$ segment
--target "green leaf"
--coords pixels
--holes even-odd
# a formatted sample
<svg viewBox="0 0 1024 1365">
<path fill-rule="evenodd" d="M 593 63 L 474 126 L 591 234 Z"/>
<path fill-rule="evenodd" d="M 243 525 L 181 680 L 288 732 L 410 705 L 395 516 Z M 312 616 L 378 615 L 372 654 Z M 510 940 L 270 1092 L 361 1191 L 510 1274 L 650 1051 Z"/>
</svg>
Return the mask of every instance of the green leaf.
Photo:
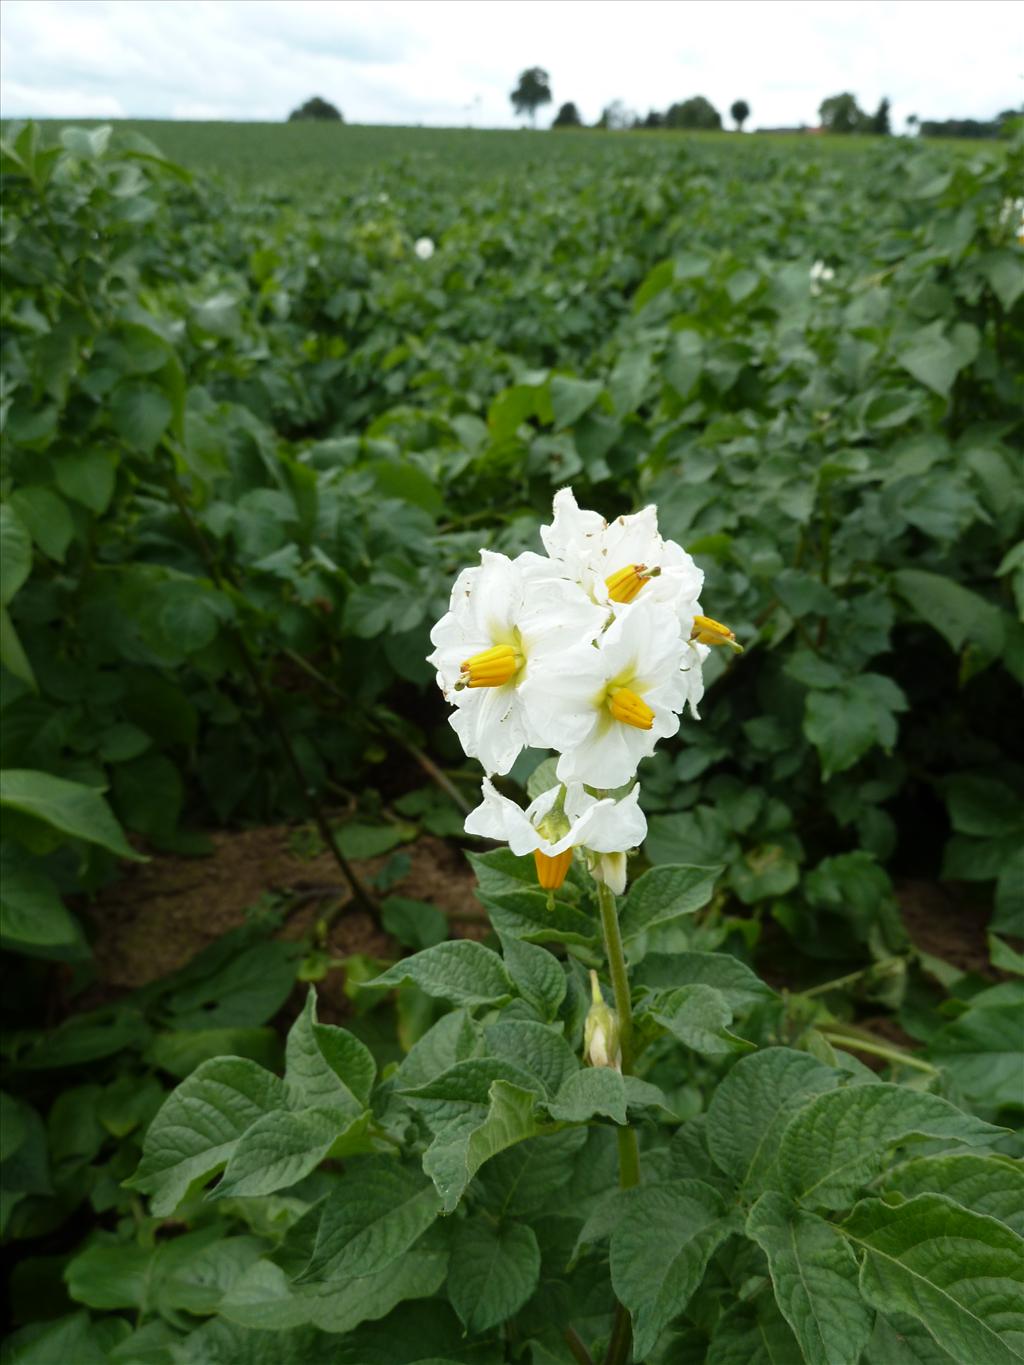
<svg viewBox="0 0 1024 1365">
<path fill-rule="evenodd" d="M 148 455 L 153 453 L 158 442 L 170 425 L 173 410 L 171 402 L 161 389 L 145 381 L 127 381 L 118 385 L 110 401 L 110 413 L 115 429 L 128 445 Z"/>
<path fill-rule="evenodd" d="M 707 985 L 693 984 L 658 993 L 645 1003 L 644 1012 L 688 1047 L 707 1056 L 721 1056 L 752 1049 L 754 1045 L 732 1033 L 726 1026 L 732 1022 L 733 1012 L 725 996 L 715 988 Z"/>
<path fill-rule="evenodd" d="M 501 936 L 502 952 L 506 967 L 520 996 L 548 1022 L 553 1021 L 566 993 L 567 985 L 564 970 L 552 953 L 543 947 L 514 937 Z"/>
<path fill-rule="evenodd" d="M 121 1338 L 129 1334 L 130 1327 L 121 1320 L 92 1322 L 88 1314 L 82 1311 L 50 1321 L 36 1322 L 13 1333 L 4 1344 L 3 1365 L 65 1365 L 109 1365 L 113 1357 L 109 1354 Z"/>
<path fill-rule="evenodd" d="M 665 1109 L 665 1097 L 656 1085 L 652 1085 L 636 1076 L 623 1076 L 610 1066 L 586 1066 L 567 1077 L 554 1099 L 547 1102 L 547 1111 L 553 1118 L 565 1123 L 585 1123 L 601 1114 L 615 1123 L 626 1123 L 628 1106 L 641 1108 L 655 1106 Z"/>
<path fill-rule="evenodd" d="M 895 744 L 899 729 L 893 713 L 906 710 L 906 701 L 902 692 L 890 679 L 878 674 L 864 673 L 831 690 L 810 692 L 807 696 L 803 732 L 818 750 L 824 779 L 850 768 L 876 744 L 889 751 Z"/>
<path fill-rule="evenodd" d="M 864 1257 L 860 1288 L 869 1302 L 884 1313 L 905 1313 L 921 1321 L 938 1342 L 957 1359 L 989 1365 L 1018 1365 L 1024 1358 L 1024 1241 L 999 1221 L 967 1210 L 940 1195 L 922 1195 L 894 1207 L 872 1198 L 858 1204 L 840 1230 Z"/>
<path fill-rule="evenodd" d="M 704 340 L 698 333 L 691 331 L 680 331 L 673 336 L 666 354 L 663 368 L 666 379 L 681 399 L 688 397 L 700 378 L 704 361 Z"/>
<path fill-rule="evenodd" d="M 774 1163 L 783 1132 L 795 1113 L 815 1096 L 840 1084 L 843 1078 L 838 1070 L 824 1065 L 806 1053 L 779 1047 L 766 1049 L 738 1061 L 715 1090 L 708 1108 L 707 1147 L 716 1165 L 741 1187 L 753 1191 L 765 1188 L 765 1177 Z"/>
<path fill-rule="evenodd" d="M 384 928 L 404 946 L 419 950 L 430 948 L 446 939 L 449 932 L 449 923 L 445 914 L 432 904 L 404 897 L 389 897 L 381 902 L 381 921 Z"/>
<path fill-rule="evenodd" d="M 387 1158 L 368 1158 L 353 1162 L 325 1203 L 312 1254 L 297 1283 L 327 1280 L 337 1281 L 376 1274 L 397 1260 L 434 1222 L 440 1211 L 440 1200 L 433 1186 L 424 1181 L 420 1172 Z"/>
<path fill-rule="evenodd" d="M 432 1297 L 443 1285 L 448 1265 L 448 1248 L 428 1233 L 403 1254 L 376 1274 L 344 1280 L 330 1279 L 296 1287 L 276 1264 L 265 1260 L 257 1262 L 233 1285 L 217 1308 L 220 1315 L 243 1326 L 278 1332 L 307 1323 L 333 1334 L 348 1333 L 362 1322 L 386 1317 L 397 1304 L 406 1299 Z"/>
<path fill-rule="evenodd" d="M 1024 1039 L 1021 1026 L 1023 1008 L 1020 1000 L 1015 998 L 1001 1004 L 977 1003 L 931 1038 L 928 1047 L 928 1057 L 952 1076 L 963 1095 L 974 1105 L 995 1108 L 1004 1105 L 1021 1107 L 1024 1103 Z"/>
<path fill-rule="evenodd" d="M 55 777 L 47 773 L 30 770 L 8 769 L 0 773 L 0 806 L 32 816 L 68 836 L 101 846 L 120 857 L 137 861 L 145 861 L 125 840 L 123 833 L 101 794 L 94 788 Z"/>
<path fill-rule="evenodd" d="M 367 1107 L 376 1074 L 376 1064 L 371 1053 L 360 1040 L 343 1028 L 319 1023 L 316 1016 L 316 990 L 310 986 L 302 1013 L 292 1026 L 287 1039 L 285 1083 L 291 1103 L 301 1107 L 335 1108 L 349 1115 L 357 1114 Z"/>
<path fill-rule="evenodd" d="M 566 376 L 556 375 L 551 378 L 549 390 L 555 430 L 561 430 L 573 424 L 596 402 L 604 387 L 601 381 L 595 380 L 590 381 Z"/>
<path fill-rule="evenodd" d="M 338 831 L 338 842 L 346 857 L 354 859 L 364 859 L 376 857 L 388 851 L 403 841 L 403 830 L 393 825 L 372 825 L 360 822 L 352 822 L 344 825 Z"/>
<path fill-rule="evenodd" d="M 950 337 L 945 335 L 943 320 L 938 319 L 917 330 L 905 341 L 897 352 L 898 363 L 922 383 L 944 398 L 948 396 L 959 371 L 972 361 L 977 351 L 977 334 L 974 328 L 954 328 Z"/>
<path fill-rule="evenodd" d="M 1002 627 L 997 609 L 984 598 L 950 578 L 922 570 L 904 569 L 892 574 L 891 581 L 895 589 L 909 604 L 922 620 L 944 637 L 954 651 L 959 651 L 967 641 L 975 642 L 991 654 L 997 654 L 1002 646 Z"/>
<path fill-rule="evenodd" d="M 31 573 L 33 553 L 31 536 L 28 529 L 13 507 L 7 502 L 0 505 L 0 604 L 5 606 L 12 600 Z"/>
<path fill-rule="evenodd" d="M 881 1192 L 885 1195 L 897 1194 L 907 1199 L 926 1193 L 938 1193 L 975 1212 L 996 1218 L 1008 1226 L 1019 1235 L 1024 1236 L 1024 1169 L 1019 1162 L 996 1156 L 973 1153 L 956 1153 L 944 1155 L 921 1157 L 906 1162 L 887 1173 Z"/>
<path fill-rule="evenodd" d="M 375 989 L 396 987 L 412 981 L 428 995 L 447 1000 L 456 1005 L 500 1004 L 511 998 L 515 989 L 499 955 L 471 939 L 445 942 L 403 960 L 369 983 L 365 988 Z"/>
<path fill-rule="evenodd" d="M 862 1298 L 858 1283 L 858 1260 L 838 1229 L 817 1215 L 797 1208 L 784 1196 L 771 1192 L 762 1195 L 747 1217 L 746 1232 L 766 1253 L 777 1302 L 795 1335 L 805 1360 L 812 1365 L 856 1365 L 872 1331 L 874 1315 Z"/>
<path fill-rule="evenodd" d="M 252 1062 L 242 1058 L 220 1057 L 203 1064 L 168 1097 L 146 1134 L 142 1160 L 134 1176 L 126 1184 L 152 1196 L 153 1216 L 164 1217 L 173 1212 L 195 1182 L 204 1181 L 226 1165 L 240 1138 L 256 1120 L 276 1109 L 285 1108 L 286 1094 L 283 1081 Z"/>
<path fill-rule="evenodd" d="M 689 951 L 673 954 L 654 954 L 646 957 L 633 972 L 633 984 L 654 991 L 664 991 L 683 986 L 700 985 L 711 987 L 724 998 L 733 1011 L 746 1011 L 776 994 L 747 966 L 729 953 Z"/>
<path fill-rule="evenodd" d="M 683 1311 L 702 1279 L 712 1253 L 736 1227 L 735 1220 L 727 1215 L 719 1195 L 713 1188 L 697 1180 L 681 1180 L 637 1189 L 623 1203 L 621 1218 L 611 1237 L 610 1260 L 612 1283 L 617 1297 L 629 1310 L 633 1320 L 635 1357 L 644 1360 L 669 1322 Z"/>
<path fill-rule="evenodd" d="M 71 500 L 79 503 L 98 515 L 104 514 L 110 503 L 114 492 L 117 468 L 117 455 L 105 449 L 62 453 L 54 460 L 57 486 Z"/>
<path fill-rule="evenodd" d="M 211 1030 L 259 1025 L 270 1019 L 287 999 L 295 980 L 300 950 L 297 945 L 277 940 L 263 940 L 225 955 L 216 970 L 196 971 L 168 995 L 166 1003 L 175 1027 Z M 202 960 L 198 959 L 184 971 L 189 974 Z"/>
<path fill-rule="evenodd" d="M 874 1330 L 865 1352 L 864 1365 L 957 1365 L 953 1358 L 935 1340 L 921 1323 L 904 1314 L 892 1314 L 888 1316 L 877 1314 Z"/>
<path fill-rule="evenodd" d="M 650 929 L 701 909 L 711 898 L 716 880 L 722 871 L 721 866 L 711 867 L 685 866 L 668 864 L 649 869 L 631 887 L 619 920 L 623 937 L 627 942 Z"/>
<path fill-rule="evenodd" d="M 1002 249 L 986 253 L 979 261 L 980 268 L 993 291 L 1005 310 L 1009 312 L 1024 291 L 1024 261 L 1019 250 Z"/>
<path fill-rule="evenodd" d="M 17 489 L 11 494 L 10 503 L 40 549 L 51 558 L 62 561 L 74 534 L 74 524 L 66 504 L 52 489 L 38 484 Z"/>
<path fill-rule="evenodd" d="M 6 607 L 0 604 L 0 663 L 18 679 L 27 684 L 32 691 L 38 690 L 34 673 Z"/>
<path fill-rule="evenodd" d="M 1021 800 L 1011 788 L 1004 783 L 980 773 L 963 773 L 947 779 L 943 785 L 951 821 L 954 829 L 961 833 L 989 837 L 1024 833 L 1024 811 Z"/>
<path fill-rule="evenodd" d="M 544 1023 L 518 1019 L 502 1019 L 485 1029 L 485 1039 L 490 1052 L 524 1070 L 537 1079 L 549 1095 L 556 1095 L 565 1080 L 579 1070 L 579 1061 L 565 1040 Z"/>
<path fill-rule="evenodd" d="M 5 842 L 0 848 L 0 932 L 8 947 L 16 947 L 18 942 L 40 946 L 50 946 L 77 942 L 78 930 L 74 919 L 64 906 L 54 884 L 33 858 L 18 846 Z"/>
<path fill-rule="evenodd" d="M 476 1218 L 462 1223 L 453 1239 L 447 1289 L 451 1302 L 468 1332 L 485 1332 L 512 1317 L 531 1296 L 538 1283 L 541 1261 L 540 1250 L 532 1228 L 516 1223 L 491 1224 Z"/>
<path fill-rule="evenodd" d="M 604 1115 L 617 1124 L 624 1125 L 627 1120 L 627 1101 L 624 1079 L 616 1069 L 602 1067 L 586 1067 L 567 1077 L 555 1098 L 546 1105 L 552 1118 L 564 1122 L 583 1123 L 598 1115 Z"/>
<path fill-rule="evenodd" d="M 433 1181 L 443 1202 L 443 1210 L 447 1213 L 454 1210 L 471 1179 L 485 1162 L 507 1148 L 536 1134 L 537 1128 L 534 1112 L 537 1094 L 533 1091 L 499 1079 L 490 1086 L 486 1111 L 476 1104 L 442 1127 L 424 1157 L 423 1168 Z"/>
<path fill-rule="evenodd" d="M 760 1292 L 752 1302 L 742 1302 L 727 1310 L 716 1323 L 704 1365 L 795 1365 L 800 1359 L 799 1347 L 787 1323 L 778 1310 L 772 1295 Z"/>
<path fill-rule="evenodd" d="M 651 358 L 648 352 L 637 347 L 621 351 L 609 378 L 608 386 L 613 408 L 617 416 L 625 417 L 635 412 L 642 400 L 652 373 Z"/>
<path fill-rule="evenodd" d="M 296 1111 L 273 1111 L 259 1118 L 247 1128 L 234 1146 L 221 1179 L 208 1198 L 267 1195 L 296 1184 L 317 1167 L 326 1156 L 348 1155 L 369 1148 L 364 1137 L 370 1115 L 349 1116 L 332 1109 L 303 1109 Z"/>
<path fill-rule="evenodd" d="M 249 1059 L 268 1069 L 279 1067 L 281 1056 L 281 1045 L 276 1031 L 271 1028 L 217 1028 L 161 1032 L 153 1038 L 143 1055 L 150 1064 L 180 1079 L 187 1077 L 206 1061 L 228 1055 Z"/>
<path fill-rule="evenodd" d="M 890 1147 L 917 1138 L 931 1138 L 964 1145 L 984 1145 L 998 1138 L 1002 1130 L 966 1114 L 938 1096 L 884 1083 L 872 1083 L 824 1093 L 815 1098 L 793 1118 L 783 1135 L 776 1163 L 781 1187 L 809 1206 L 840 1209 L 849 1203 L 861 1187 L 876 1176 L 887 1163 Z"/>
</svg>

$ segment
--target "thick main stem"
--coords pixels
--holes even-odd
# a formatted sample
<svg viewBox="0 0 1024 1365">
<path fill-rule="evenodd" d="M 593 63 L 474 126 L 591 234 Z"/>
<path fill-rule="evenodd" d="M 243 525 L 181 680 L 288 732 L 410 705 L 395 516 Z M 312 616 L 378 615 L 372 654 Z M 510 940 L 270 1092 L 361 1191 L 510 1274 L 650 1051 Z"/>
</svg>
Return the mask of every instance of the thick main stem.
<svg viewBox="0 0 1024 1365">
<path fill-rule="evenodd" d="M 623 945 L 618 921 L 614 894 L 604 883 L 598 882 L 597 889 L 602 929 L 618 1022 L 622 1073 L 631 1074 L 633 1061 L 633 1026 L 630 991 Z M 639 1185 L 640 1178 L 638 1142 L 635 1129 L 627 1124 L 617 1129 L 620 1183 L 623 1189 Z M 631 1326 L 629 1314 L 621 1303 L 617 1303 L 613 1327 L 604 1365 L 625 1365 L 631 1351 Z"/>
</svg>

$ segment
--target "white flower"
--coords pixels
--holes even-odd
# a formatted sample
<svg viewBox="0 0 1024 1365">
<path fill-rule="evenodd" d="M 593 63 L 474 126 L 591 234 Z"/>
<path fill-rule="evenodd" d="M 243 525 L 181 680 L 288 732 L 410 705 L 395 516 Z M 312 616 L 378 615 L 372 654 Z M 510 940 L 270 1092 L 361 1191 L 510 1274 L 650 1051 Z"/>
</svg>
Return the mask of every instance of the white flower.
<svg viewBox="0 0 1024 1365">
<path fill-rule="evenodd" d="M 669 604 L 639 601 L 620 613 L 595 644 L 584 644 L 562 651 L 555 657 L 540 659 L 520 688 L 532 729 L 541 743 L 561 751 L 556 773 L 561 782 L 582 782 L 595 788 L 614 789 L 631 779 L 641 759 L 652 754 L 658 739 L 675 734 L 679 727 L 679 712 L 697 689 L 690 673 L 702 664 L 698 651 L 681 636 L 676 612 Z"/>
<path fill-rule="evenodd" d="M 488 773 L 506 774 L 525 745 L 538 742 L 521 691 L 544 658 L 594 638 L 603 626 L 605 615 L 576 585 L 564 580 L 551 580 L 547 562 L 540 556 L 524 553 L 514 561 L 490 551 L 481 551 L 481 566 L 462 570 L 452 591 L 449 611 L 430 632 L 435 651 L 427 659 L 436 669 L 438 685 L 457 709 L 450 720 L 468 756 L 478 758 Z"/>
<path fill-rule="evenodd" d="M 415 254 L 420 260 L 425 261 L 430 260 L 435 251 L 435 245 L 432 239 L 428 237 L 420 237 L 414 244 L 413 250 Z"/>
<path fill-rule="evenodd" d="M 516 856 L 534 853 L 540 886 L 553 890 L 563 883 L 576 846 L 598 854 L 624 855 L 626 851 L 642 843 L 647 833 L 646 819 L 639 807 L 639 783 L 624 799 L 597 798 L 586 792 L 581 784 L 557 785 L 538 796 L 526 810 L 497 791 L 488 778 L 483 779 L 483 802 L 466 817 L 465 828 L 468 833 L 506 842 Z"/>
<path fill-rule="evenodd" d="M 822 285 L 827 283 L 834 279 L 836 272 L 821 259 L 814 261 L 809 271 L 810 285 L 811 294 L 817 296 L 822 292 Z"/>
<path fill-rule="evenodd" d="M 634 514 L 621 516 L 607 524 L 598 513 L 578 508 L 571 488 L 563 488 L 554 496 L 552 525 L 541 527 L 541 537 L 551 559 L 560 564 L 565 574 L 579 582 L 594 601 L 616 613 L 635 601 L 671 603 L 687 636 L 694 616 L 700 613 L 699 597 L 703 583 L 703 573 L 679 544 L 663 538 L 658 531 L 657 509 L 651 505 Z"/>
</svg>

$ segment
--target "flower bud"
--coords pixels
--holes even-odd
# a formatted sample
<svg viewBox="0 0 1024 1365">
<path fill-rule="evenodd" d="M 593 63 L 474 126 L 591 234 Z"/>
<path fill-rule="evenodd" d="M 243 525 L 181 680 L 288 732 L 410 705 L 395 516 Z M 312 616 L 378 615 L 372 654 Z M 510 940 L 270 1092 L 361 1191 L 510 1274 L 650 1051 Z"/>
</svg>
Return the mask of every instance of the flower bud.
<svg viewBox="0 0 1024 1365">
<path fill-rule="evenodd" d="M 591 970 L 590 975 L 592 995 L 592 1003 L 585 1022 L 584 1039 L 585 1062 L 595 1067 L 605 1067 L 621 1070 L 621 1058 L 618 1021 L 615 1013 L 604 1001 L 597 973 Z"/>
<path fill-rule="evenodd" d="M 594 880 L 607 885 L 614 895 L 622 895 L 626 887 L 627 857 L 626 852 L 596 853 L 588 851 L 588 868 Z"/>
</svg>

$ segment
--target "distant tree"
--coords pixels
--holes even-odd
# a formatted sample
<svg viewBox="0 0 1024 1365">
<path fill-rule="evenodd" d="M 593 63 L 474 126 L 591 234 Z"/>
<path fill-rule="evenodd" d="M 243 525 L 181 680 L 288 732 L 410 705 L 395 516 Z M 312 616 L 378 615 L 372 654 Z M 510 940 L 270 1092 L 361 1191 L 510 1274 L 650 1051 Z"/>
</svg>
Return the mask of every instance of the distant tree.
<svg viewBox="0 0 1024 1365">
<path fill-rule="evenodd" d="M 318 120 L 344 122 L 343 115 L 337 107 L 320 97 L 316 96 L 307 100 L 304 104 L 292 111 L 288 117 L 288 121 Z"/>
<path fill-rule="evenodd" d="M 870 119 L 870 131 L 875 134 L 887 136 L 891 135 L 890 116 L 890 102 L 887 97 L 883 97 L 879 104 L 877 109 Z"/>
<path fill-rule="evenodd" d="M 634 125 L 637 120 L 637 116 L 625 106 L 621 100 L 615 100 L 606 106 L 594 127 L 617 131 L 627 129 Z"/>
<path fill-rule="evenodd" d="M 713 130 L 720 130 L 722 126 L 720 114 L 705 97 L 699 95 L 672 105 L 665 115 L 665 126 L 671 128 Z"/>
<path fill-rule="evenodd" d="M 518 86 L 509 96 L 516 114 L 528 113 L 533 123 L 535 123 L 536 111 L 540 106 L 550 103 L 552 99 L 549 74 L 540 67 L 528 68 L 520 74 Z"/>
<path fill-rule="evenodd" d="M 746 101 L 741 99 L 734 102 L 730 108 L 730 114 L 734 121 L 738 131 L 742 131 L 743 124 L 749 116 L 751 112 L 750 106 Z"/>
<path fill-rule="evenodd" d="M 643 121 L 642 126 L 647 129 L 662 129 L 665 125 L 665 116 L 660 111 L 650 110 Z"/>
<path fill-rule="evenodd" d="M 552 123 L 553 128 L 577 128 L 582 126 L 582 120 L 577 107 L 573 101 L 564 103 L 559 109 Z"/>
<path fill-rule="evenodd" d="M 912 134 L 918 129 L 919 121 L 917 114 L 909 114 L 906 119 L 906 124 L 909 132 Z"/>
<path fill-rule="evenodd" d="M 1009 134 L 1012 121 L 1019 117 L 1014 110 L 1006 111 L 990 121 L 973 119 L 923 120 L 918 124 L 921 137 L 965 138 L 970 139 L 993 139 Z"/>
<path fill-rule="evenodd" d="M 829 97 L 823 101 L 819 107 L 819 115 L 822 128 L 828 133 L 847 134 L 866 131 L 870 121 L 859 107 L 853 94 L 847 92 Z"/>
</svg>

